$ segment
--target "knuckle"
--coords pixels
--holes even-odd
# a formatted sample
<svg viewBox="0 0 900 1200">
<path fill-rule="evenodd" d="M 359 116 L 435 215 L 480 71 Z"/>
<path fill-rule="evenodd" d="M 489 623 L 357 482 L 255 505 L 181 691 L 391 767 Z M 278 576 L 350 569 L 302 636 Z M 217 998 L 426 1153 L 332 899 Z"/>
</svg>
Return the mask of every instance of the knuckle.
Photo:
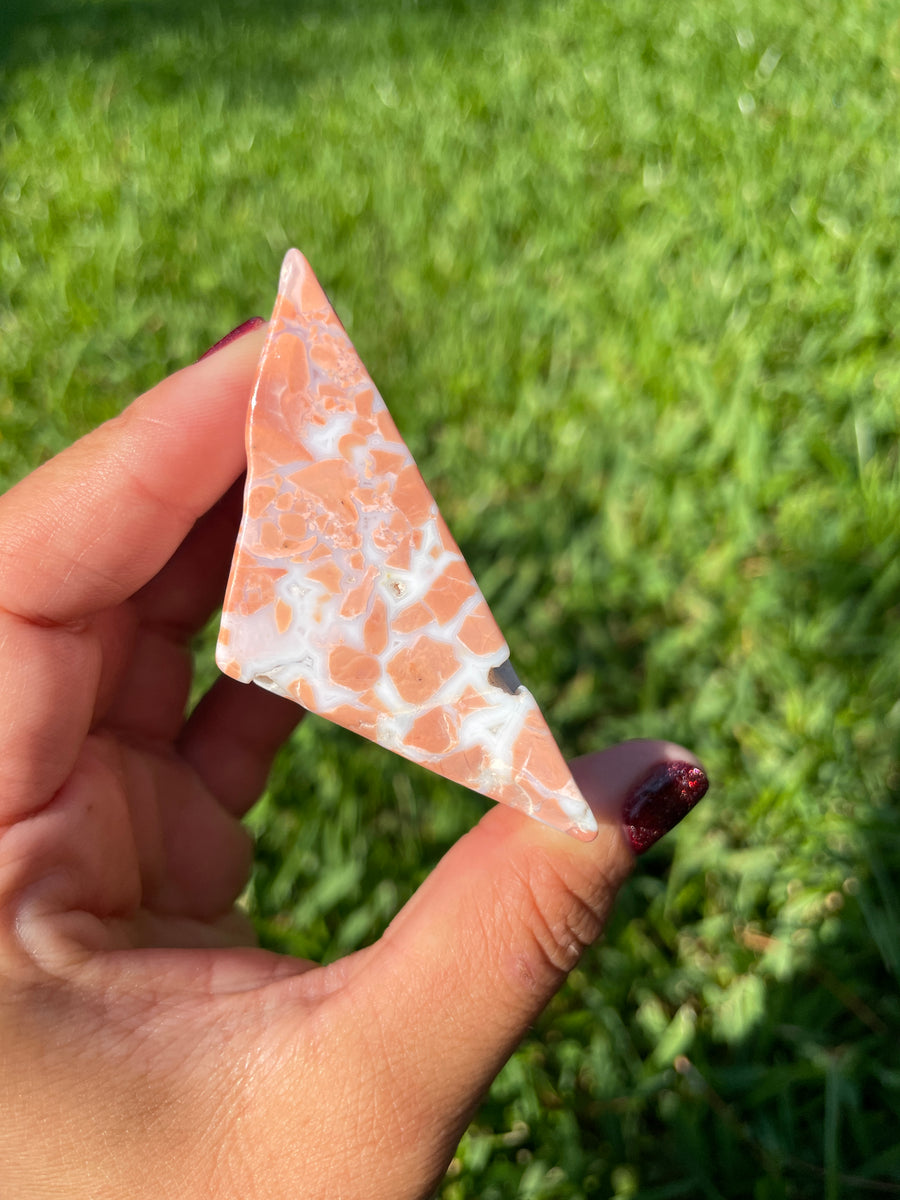
<svg viewBox="0 0 900 1200">
<path fill-rule="evenodd" d="M 517 964 L 520 985 L 530 992 L 543 992 L 558 987 L 566 976 L 577 964 L 586 948 L 596 941 L 602 931 L 610 907 L 614 886 L 605 874 L 565 873 L 558 870 L 547 857 L 538 857 L 517 873 L 517 918 L 521 919 L 524 937 Z"/>
</svg>

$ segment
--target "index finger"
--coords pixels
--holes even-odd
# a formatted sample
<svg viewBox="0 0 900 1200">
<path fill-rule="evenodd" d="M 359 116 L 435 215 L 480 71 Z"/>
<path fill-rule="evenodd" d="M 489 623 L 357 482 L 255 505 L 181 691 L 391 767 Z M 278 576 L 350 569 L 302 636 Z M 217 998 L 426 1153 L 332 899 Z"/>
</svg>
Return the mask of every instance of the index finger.
<svg viewBox="0 0 900 1200">
<path fill-rule="evenodd" d="M 15 486 L 0 501 L 0 542 L 3 546 L 3 565 L 0 571 L 0 609 L 42 624 L 69 624 L 122 602 L 158 573 L 198 518 L 217 501 L 244 468 L 244 426 L 255 370 L 266 331 L 256 329 L 211 356 L 170 376 L 131 404 L 122 414 L 91 432 Z"/>
</svg>

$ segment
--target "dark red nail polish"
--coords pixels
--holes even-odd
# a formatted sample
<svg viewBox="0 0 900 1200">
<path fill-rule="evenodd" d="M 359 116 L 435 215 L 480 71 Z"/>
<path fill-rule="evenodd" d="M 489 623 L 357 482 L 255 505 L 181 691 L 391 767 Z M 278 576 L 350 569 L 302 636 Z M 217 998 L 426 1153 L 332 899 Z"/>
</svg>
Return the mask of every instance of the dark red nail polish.
<svg viewBox="0 0 900 1200">
<path fill-rule="evenodd" d="M 622 816 L 626 836 L 635 854 L 641 854 L 678 823 L 702 799 L 708 788 L 708 780 L 702 768 L 683 762 L 667 762 L 655 768 L 646 779 L 635 788 L 624 807 Z"/>
<path fill-rule="evenodd" d="M 254 316 L 241 324 L 226 335 L 207 350 L 197 361 L 201 361 L 247 333 L 265 323 L 262 317 Z"/>
</svg>

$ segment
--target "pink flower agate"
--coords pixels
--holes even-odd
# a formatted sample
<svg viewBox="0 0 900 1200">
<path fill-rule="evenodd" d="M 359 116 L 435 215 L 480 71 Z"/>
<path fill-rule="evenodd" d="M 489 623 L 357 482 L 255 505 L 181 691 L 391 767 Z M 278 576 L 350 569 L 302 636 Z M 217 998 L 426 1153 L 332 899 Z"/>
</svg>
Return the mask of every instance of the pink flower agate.
<svg viewBox="0 0 900 1200">
<path fill-rule="evenodd" d="M 590 841 L 598 828 L 531 694 L 517 680 L 504 637 L 378 392 L 305 258 L 294 249 L 284 259 L 276 303 L 252 398 L 247 427 L 248 473 L 243 517 L 226 595 L 216 657 L 221 670 L 243 682 L 253 681 L 440 774 L 581 839 Z"/>
</svg>

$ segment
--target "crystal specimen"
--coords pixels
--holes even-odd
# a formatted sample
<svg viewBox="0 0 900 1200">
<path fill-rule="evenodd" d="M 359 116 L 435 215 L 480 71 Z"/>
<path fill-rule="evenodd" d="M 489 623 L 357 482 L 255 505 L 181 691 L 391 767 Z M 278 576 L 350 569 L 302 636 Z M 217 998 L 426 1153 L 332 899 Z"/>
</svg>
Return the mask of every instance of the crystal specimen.
<svg viewBox="0 0 900 1200">
<path fill-rule="evenodd" d="M 436 772 L 586 841 L 594 836 L 597 826 L 534 700 L 510 666 L 508 646 L 385 405 L 305 258 L 294 249 L 284 259 L 276 303 L 250 406 L 247 431 L 248 472 L 243 517 L 226 595 L 216 657 L 221 670 L 242 681 L 253 681 Z"/>
</svg>

